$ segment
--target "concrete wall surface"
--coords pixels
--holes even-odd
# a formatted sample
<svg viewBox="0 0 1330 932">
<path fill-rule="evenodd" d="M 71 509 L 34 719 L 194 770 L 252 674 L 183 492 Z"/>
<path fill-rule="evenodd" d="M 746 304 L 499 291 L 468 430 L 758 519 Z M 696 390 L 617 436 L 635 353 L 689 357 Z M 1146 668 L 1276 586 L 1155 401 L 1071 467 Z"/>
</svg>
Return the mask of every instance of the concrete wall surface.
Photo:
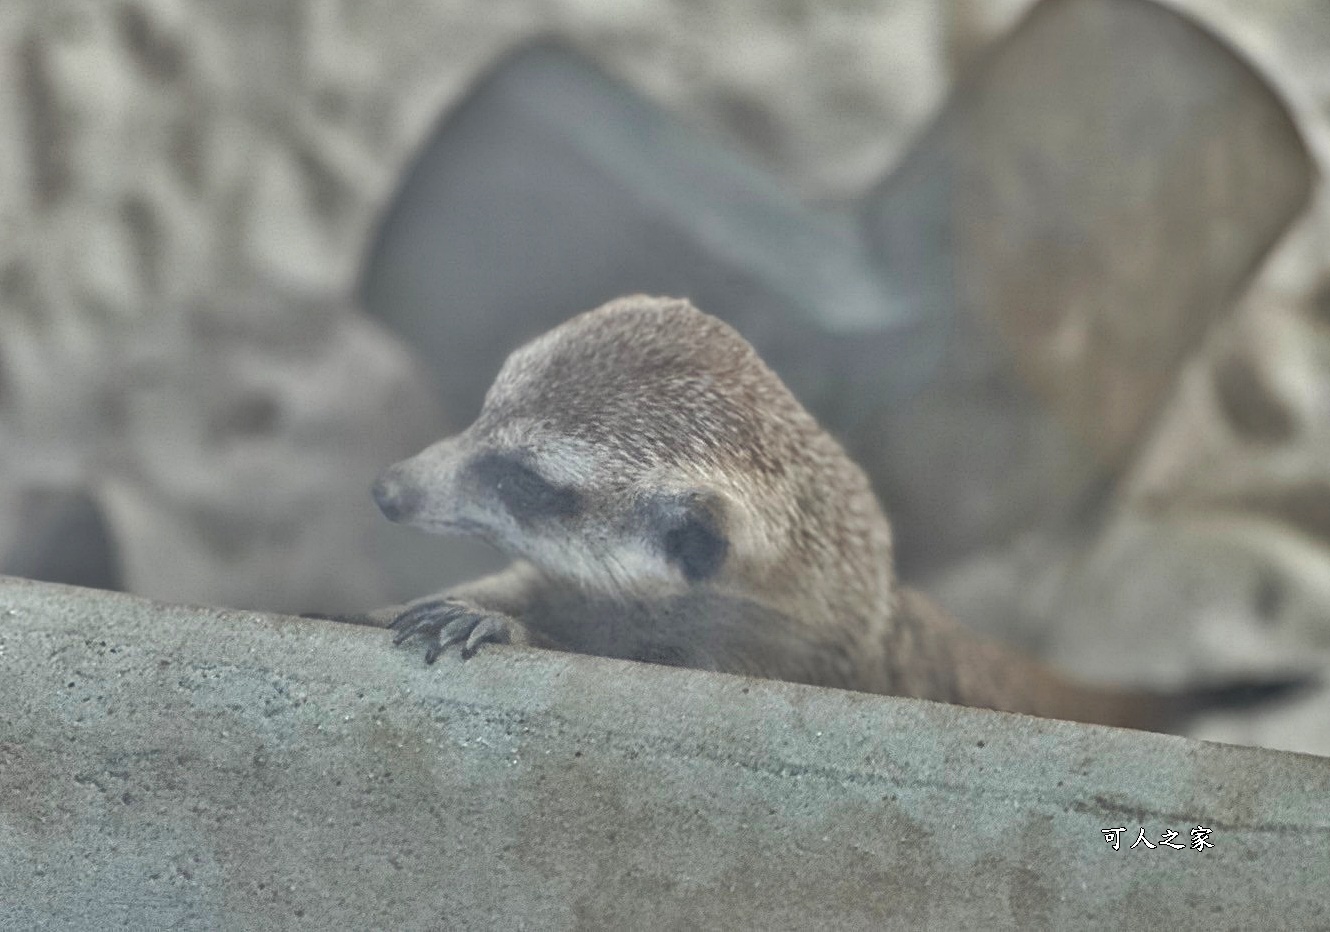
<svg viewBox="0 0 1330 932">
<path fill-rule="evenodd" d="M 427 669 L 416 651 L 394 651 L 382 631 L 329 622 L 156 604 L 126 596 L 4 579 L 0 581 L 0 929 L 603 929 L 1330 928 L 1330 759 L 539 651 L 494 648 L 464 663 L 452 654 Z M 1213 848 L 1189 847 L 1197 825 Z M 1129 847 L 1142 828 L 1155 848 Z M 1116 851 L 1103 833 L 1123 827 Z"/>
</svg>

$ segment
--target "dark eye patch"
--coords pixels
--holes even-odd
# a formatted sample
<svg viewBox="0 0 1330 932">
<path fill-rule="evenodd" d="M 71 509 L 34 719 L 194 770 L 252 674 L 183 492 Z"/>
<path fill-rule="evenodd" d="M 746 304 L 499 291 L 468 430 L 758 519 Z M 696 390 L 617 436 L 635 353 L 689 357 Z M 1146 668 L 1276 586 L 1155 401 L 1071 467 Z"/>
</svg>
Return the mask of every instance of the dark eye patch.
<svg viewBox="0 0 1330 932">
<path fill-rule="evenodd" d="M 690 519 L 681 526 L 667 532 L 664 539 L 665 552 L 668 559 L 677 565 L 690 582 L 699 582 L 714 576 L 719 570 L 724 560 L 729 544 L 719 530 L 704 520 Z"/>
<path fill-rule="evenodd" d="M 716 575 L 723 566 L 729 550 L 729 541 L 726 533 L 723 504 L 717 496 L 700 489 L 652 500 L 644 508 L 646 520 L 653 529 L 665 558 L 677 567 L 689 582 L 702 582 Z"/>
<path fill-rule="evenodd" d="M 472 462 L 471 471 L 484 484 L 494 489 L 503 504 L 514 517 L 520 521 L 545 517 L 572 517 L 582 510 L 581 496 L 575 489 L 554 485 L 530 467 L 507 453 L 485 453 Z"/>
</svg>

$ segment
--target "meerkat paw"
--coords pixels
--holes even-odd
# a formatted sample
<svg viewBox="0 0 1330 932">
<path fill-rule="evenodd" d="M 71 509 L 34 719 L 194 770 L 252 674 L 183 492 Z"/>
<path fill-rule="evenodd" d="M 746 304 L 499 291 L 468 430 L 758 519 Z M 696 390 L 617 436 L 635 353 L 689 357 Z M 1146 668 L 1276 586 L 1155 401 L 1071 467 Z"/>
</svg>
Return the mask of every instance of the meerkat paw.
<svg viewBox="0 0 1330 932">
<path fill-rule="evenodd" d="M 410 639 L 421 637 L 429 644 L 425 658 L 427 664 L 433 664 L 445 649 L 455 643 L 462 643 L 462 658 L 470 658 L 482 643 L 529 643 L 526 630 L 519 622 L 506 615 L 483 609 L 465 600 L 453 596 L 413 604 L 402 613 L 388 626 L 396 632 L 393 643 L 399 645 Z"/>
</svg>

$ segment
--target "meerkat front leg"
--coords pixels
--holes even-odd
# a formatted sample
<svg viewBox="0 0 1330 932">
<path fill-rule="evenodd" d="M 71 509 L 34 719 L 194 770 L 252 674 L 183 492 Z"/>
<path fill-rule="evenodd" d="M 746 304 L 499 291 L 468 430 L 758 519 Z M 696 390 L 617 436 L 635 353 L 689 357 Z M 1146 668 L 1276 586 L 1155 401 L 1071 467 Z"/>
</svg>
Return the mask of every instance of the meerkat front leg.
<svg viewBox="0 0 1330 932">
<path fill-rule="evenodd" d="M 470 657 L 484 643 L 514 644 L 556 648 L 560 646 L 546 635 L 524 623 L 536 601 L 538 575 L 528 564 L 518 563 L 503 571 L 410 603 L 398 610 L 386 626 L 395 631 L 394 644 L 400 645 L 409 641 L 422 640 L 427 644 L 425 661 L 432 665 L 448 646 L 460 643 L 463 658 Z"/>
</svg>

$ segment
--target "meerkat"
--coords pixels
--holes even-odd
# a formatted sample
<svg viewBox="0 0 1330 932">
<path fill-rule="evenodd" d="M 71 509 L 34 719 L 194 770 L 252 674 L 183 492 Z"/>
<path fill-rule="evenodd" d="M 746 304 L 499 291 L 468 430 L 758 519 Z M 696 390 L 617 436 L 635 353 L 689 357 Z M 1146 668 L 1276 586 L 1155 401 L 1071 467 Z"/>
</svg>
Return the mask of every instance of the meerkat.
<svg viewBox="0 0 1330 932">
<path fill-rule="evenodd" d="M 866 476 L 732 327 L 680 300 L 632 295 L 579 315 L 516 350 L 502 367 L 474 425 L 383 471 L 372 491 L 387 518 L 433 533 L 480 535 L 514 560 L 507 570 L 374 615 L 396 631 L 395 643 L 424 641 L 428 664 L 453 644 L 467 657 L 485 642 L 518 644 L 1113 725 L 1161 730 L 1207 707 L 1260 700 L 1289 691 L 1293 680 L 1176 692 L 1116 691 L 1077 684 L 1034 661 L 971 633 L 894 577 L 891 528 Z"/>
</svg>

